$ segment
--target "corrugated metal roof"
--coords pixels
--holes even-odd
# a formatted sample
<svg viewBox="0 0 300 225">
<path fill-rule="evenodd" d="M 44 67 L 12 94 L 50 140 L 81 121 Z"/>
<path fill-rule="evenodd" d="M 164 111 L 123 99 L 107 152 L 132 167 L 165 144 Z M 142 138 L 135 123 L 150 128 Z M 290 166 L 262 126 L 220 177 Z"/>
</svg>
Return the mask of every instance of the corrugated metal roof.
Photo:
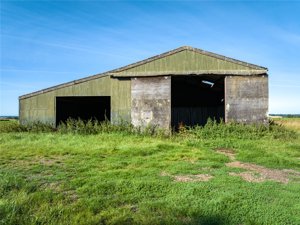
<svg viewBox="0 0 300 225">
<path fill-rule="evenodd" d="M 144 60 L 107 72 L 98 74 L 62 84 L 28 94 L 18 97 L 21 99 L 26 98 L 47 92 L 61 88 L 96 79 L 104 76 L 127 77 L 149 76 L 172 75 L 201 75 L 205 74 L 226 75 L 255 75 L 266 74 L 268 70 L 267 68 L 256 65 L 231 58 L 210 52 L 188 46 L 185 46 L 178 48 L 159 55 L 154 56 Z"/>
</svg>

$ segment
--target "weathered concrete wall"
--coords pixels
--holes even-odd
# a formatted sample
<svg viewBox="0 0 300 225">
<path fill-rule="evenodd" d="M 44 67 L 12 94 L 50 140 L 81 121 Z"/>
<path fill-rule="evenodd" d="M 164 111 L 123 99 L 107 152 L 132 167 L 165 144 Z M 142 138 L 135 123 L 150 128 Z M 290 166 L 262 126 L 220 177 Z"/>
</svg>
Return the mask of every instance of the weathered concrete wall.
<svg viewBox="0 0 300 225">
<path fill-rule="evenodd" d="M 234 122 L 249 123 L 267 123 L 268 103 L 268 79 L 267 74 L 263 76 L 227 76 L 225 79 L 225 122 L 236 121 Z"/>
<path fill-rule="evenodd" d="M 136 78 L 132 78 L 131 85 L 131 106 L 132 104 L 131 113 L 131 121 L 134 126 L 140 126 L 144 127 L 150 125 L 154 126 L 158 126 L 164 129 L 170 129 L 171 121 L 171 76 L 165 76 L 163 77 L 154 77 Z"/>
<path fill-rule="evenodd" d="M 113 79 L 108 76 L 105 76 L 100 78 L 76 84 L 64 87 L 36 95 L 26 98 L 20 99 L 19 104 L 19 114 L 21 123 L 37 121 L 45 122 L 55 124 L 56 118 L 56 113 L 55 102 L 57 96 L 111 96 L 111 121 L 114 122 L 118 121 L 121 117 L 124 120 L 130 121 L 131 99 L 131 83 L 130 79 Z"/>
</svg>

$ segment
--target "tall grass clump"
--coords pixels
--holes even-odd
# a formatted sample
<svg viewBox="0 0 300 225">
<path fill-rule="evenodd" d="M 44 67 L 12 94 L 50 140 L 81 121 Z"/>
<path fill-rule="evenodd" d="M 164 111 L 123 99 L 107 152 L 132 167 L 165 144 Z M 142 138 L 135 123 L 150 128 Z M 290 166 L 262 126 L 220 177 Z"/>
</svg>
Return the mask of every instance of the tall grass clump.
<svg viewBox="0 0 300 225">
<path fill-rule="evenodd" d="M 297 137 L 297 136 L 295 131 L 289 130 L 282 126 L 272 123 L 267 125 L 259 124 L 252 124 L 230 123 L 218 122 L 215 120 L 208 119 L 207 123 L 203 126 L 187 127 L 182 127 L 178 132 L 187 135 L 191 135 L 195 137 L 203 139 L 224 138 L 247 139 L 253 140 L 262 138 L 266 137 L 278 139 L 293 139 Z"/>
<path fill-rule="evenodd" d="M 8 132 L 18 132 L 20 129 L 20 125 L 18 121 L 16 120 L 1 120 L 0 123 L 0 131 L 1 133 Z"/>
<path fill-rule="evenodd" d="M 37 121 L 36 122 L 32 122 L 24 124 L 25 125 L 20 125 L 22 131 L 33 132 L 52 132 L 56 131 L 56 130 L 55 126 L 52 123 Z"/>
<path fill-rule="evenodd" d="M 108 120 L 102 121 L 100 122 L 96 120 L 92 120 L 84 121 L 80 119 L 73 119 L 69 118 L 66 122 L 63 122 L 58 126 L 57 131 L 61 133 L 70 133 L 86 135 L 104 133 L 114 133 L 131 134 L 145 136 L 165 136 L 170 133 L 162 129 L 157 126 L 146 126 L 145 128 L 139 127 L 135 127 L 130 123 L 121 119 L 116 125 L 112 123 Z"/>
<path fill-rule="evenodd" d="M 59 124 L 58 128 L 58 132 L 63 133 L 70 133 L 87 135 L 91 134 L 106 133 L 118 132 L 131 133 L 133 132 L 133 128 L 132 125 L 124 121 L 117 125 L 113 124 L 109 121 L 108 120 L 102 121 L 100 122 L 96 120 L 92 120 L 84 121 L 80 119 L 73 119 L 69 118 L 66 122 L 63 122 Z"/>
<path fill-rule="evenodd" d="M 67 133 L 82 134 L 86 135 L 90 134 L 109 133 L 113 133 L 118 132 L 116 133 L 131 134 L 136 134 L 143 135 L 152 136 L 157 134 L 159 129 L 157 127 L 153 126 L 149 126 L 145 128 L 135 127 L 130 123 L 126 121 L 122 120 L 121 120 L 116 124 L 111 123 L 109 120 L 102 121 L 100 122 L 96 120 L 92 120 L 84 121 L 80 119 L 73 119 L 69 118 L 66 122 L 62 122 L 58 127 L 58 132 L 63 133 Z"/>
<path fill-rule="evenodd" d="M 145 136 L 156 136 L 156 137 L 169 135 L 170 133 L 165 130 L 160 128 L 157 126 L 147 126 L 143 128 L 141 127 L 135 127 L 130 123 L 123 120 L 119 120 L 117 124 L 112 124 L 109 120 L 101 121 L 91 119 L 86 121 L 81 119 L 74 119 L 70 118 L 65 122 L 61 122 L 56 128 L 53 124 L 49 123 L 40 122 L 40 121 L 21 124 L 16 120 L 12 121 L 2 121 L 0 125 L 0 132 L 4 133 L 11 132 L 34 132 L 38 133 L 43 132 L 51 132 L 68 133 L 84 135 L 90 135 L 102 133 L 121 133 L 125 135 L 131 134 Z"/>
<path fill-rule="evenodd" d="M 0 131 L 1 133 L 18 132 L 34 132 L 38 133 L 43 132 L 51 132 L 56 131 L 55 127 L 50 123 L 46 123 L 39 121 L 32 122 L 28 122 L 23 124 L 20 124 L 19 121 L 15 120 L 10 120 L 8 121 L 1 121 L 0 127 Z"/>
<path fill-rule="evenodd" d="M 5 121 L 1 121 L 0 128 L 0 132 L 33 132 L 40 133 L 51 132 L 68 133 L 84 135 L 90 135 L 102 133 L 121 133 L 125 135 L 136 135 L 162 137 L 170 137 L 170 132 L 166 130 L 162 129 L 157 126 L 135 127 L 127 121 L 121 120 L 116 124 L 111 123 L 109 120 L 102 121 L 92 120 L 85 121 L 80 119 L 70 119 L 65 122 L 60 123 L 58 127 L 56 127 L 50 123 L 44 123 L 39 121 L 20 124 L 17 120 Z M 274 139 L 293 139 L 297 137 L 297 133 L 294 131 L 286 128 L 282 125 L 277 124 L 271 121 L 268 125 L 262 125 L 256 124 L 248 125 L 237 123 L 230 123 L 218 122 L 215 120 L 208 119 L 207 123 L 203 126 L 193 126 L 195 127 L 179 126 L 178 132 L 173 131 L 172 136 L 189 137 L 200 139 L 228 138 L 241 139 L 248 139 L 253 140 L 268 137 Z"/>
</svg>

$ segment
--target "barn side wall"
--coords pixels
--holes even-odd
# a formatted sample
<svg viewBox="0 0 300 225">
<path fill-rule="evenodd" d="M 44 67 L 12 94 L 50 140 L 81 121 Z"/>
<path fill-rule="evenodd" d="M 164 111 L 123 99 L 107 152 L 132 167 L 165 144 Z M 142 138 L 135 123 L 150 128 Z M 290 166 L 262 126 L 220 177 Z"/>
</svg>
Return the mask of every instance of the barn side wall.
<svg viewBox="0 0 300 225">
<path fill-rule="evenodd" d="M 268 79 L 267 74 L 263 76 L 227 76 L 225 79 L 225 121 L 228 122 L 234 121 L 248 124 L 251 123 L 267 123 L 268 103 Z"/>
<path fill-rule="evenodd" d="M 55 124 L 56 118 L 56 114 L 55 101 L 57 96 L 111 96 L 111 121 L 114 122 L 119 121 L 119 118 L 130 121 L 130 114 L 131 102 L 130 91 L 131 83 L 130 79 L 113 79 L 108 76 L 64 87 L 47 92 L 39 94 L 26 98 L 19 100 L 19 112 L 20 122 L 23 123 L 38 121 Z"/>
<path fill-rule="evenodd" d="M 165 76 L 163 77 L 154 77 L 136 78 L 132 78 L 131 87 L 131 102 L 132 100 L 131 116 L 132 124 L 135 126 L 139 126 L 144 127 L 149 126 L 157 126 L 164 129 L 170 129 L 171 121 L 171 76 Z"/>
</svg>

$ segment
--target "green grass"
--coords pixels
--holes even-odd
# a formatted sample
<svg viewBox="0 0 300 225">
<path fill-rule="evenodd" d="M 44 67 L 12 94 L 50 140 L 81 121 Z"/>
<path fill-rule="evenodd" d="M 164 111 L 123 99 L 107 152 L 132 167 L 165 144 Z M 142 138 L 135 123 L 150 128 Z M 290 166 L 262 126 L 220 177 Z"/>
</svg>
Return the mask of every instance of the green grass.
<svg viewBox="0 0 300 225">
<path fill-rule="evenodd" d="M 231 148 L 236 154 L 237 160 L 252 163 L 270 168 L 300 170 L 300 140 L 299 135 L 276 126 L 272 126 L 267 129 L 248 126 L 230 125 L 226 126 L 211 124 L 205 128 L 185 129 L 179 134 L 171 136 L 157 135 L 129 132 L 125 129 L 108 129 L 104 132 L 100 128 L 95 135 L 87 135 L 71 132 L 40 132 L 11 132 L 15 129 L 0 133 L 0 224 L 202 224 L 300 224 L 300 186 L 298 178 L 292 178 L 288 184 L 271 181 L 256 183 L 247 182 L 239 177 L 230 176 L 229 173 L 244 170 L 225 166 L 229 160 L 226 156 L 216 153 L 215 148 Z M 172 175 L 208 174 L 214 177 L 206 182 L 175 182 Z"/>
</svg>

